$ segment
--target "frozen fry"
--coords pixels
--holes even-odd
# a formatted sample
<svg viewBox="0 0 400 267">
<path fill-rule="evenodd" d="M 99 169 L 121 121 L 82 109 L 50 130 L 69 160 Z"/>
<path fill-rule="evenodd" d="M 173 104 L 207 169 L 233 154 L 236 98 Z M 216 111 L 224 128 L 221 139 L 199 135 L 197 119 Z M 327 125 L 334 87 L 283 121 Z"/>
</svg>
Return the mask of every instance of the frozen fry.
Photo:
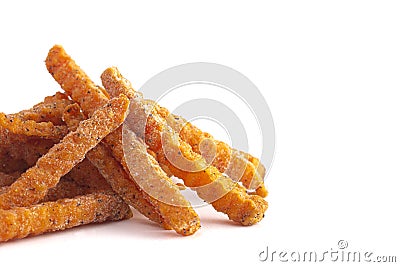
<svg viewBox="0 0 400 267">
<path fill-rule="evenodd" d="M 109 193 L 95 193 L 78 197 L 71 199 L 64 199 L 54 202 L 47 202 L 33 206 L 27 207 L 19 207 L 8 210 L 0 210 L 0 242 L 7 241 L 13 239 L 18 239 L 30 236 L 39 235 L 48 232 L 57 231 L 81 225 L 92 223 L 98 223 L 106 221 L 113 221 L 130 218 L 132 215 L 130 208 L 124 201 L 115 194 Z"/>
<path fill-rule="evenodd" d="M 175 131 L 179 134 L 181 139 L 189 144 L 195 153 L 202 154 L 206 161 L 216 167 L 221 173 L 225 173 L 235 181 L 241 181 L 246 188 L 253 190 L 257 190 L 261 197 L 266 197 L 267 193 L 263 181 L 265 174 L 265 170 L 259 160 L 246 153 L 231 148 L 225 143 L 214 139 L 209 133 L 203 132 L 198 128 L 181 117 L 170 113 L 166 108 L 160 107 L 155 101 L 145 100 L 153 105 L 153 109 L 150 110 L 151 114 L 157 114 L 166 120 L 167 124 Z M 102 73 L 101 77 L 103 85 L 111 96 L 116 96 L 122 93 L 126 95 L 130 98 L 134 98 L 137 94 L 129 81 L 122 76 L 116 67 L 112 67 L 107 69 Z M 200 145 L 205 139 L 213 144 L 209 150 L 203 150 L 200 152 Z"/>
<path fill-rule="evenodd" d="M 124 95 L 120 97 L 113 99 L 105 106 L 96 111 L 91 118 L 82 122 L 76 131 L 69 133 L 62 141 L 51 148 L 48 153 L 41 157 L 38 161 L 35 166 L 29 169 L 14 183 L 9 188 L 6 192 L 0 195 L 0 208 L 5 209 L 9 209 L 16 206 L 28 206 L 39 202 L 46 194 L 48 189 L 56 186 L 60 178 L 71 170 L 75 165 L 83 160 L 87 152 L 95 146 L 107 135 L 121 125 L 126 117 L 129 101 Z"/>
</svg>

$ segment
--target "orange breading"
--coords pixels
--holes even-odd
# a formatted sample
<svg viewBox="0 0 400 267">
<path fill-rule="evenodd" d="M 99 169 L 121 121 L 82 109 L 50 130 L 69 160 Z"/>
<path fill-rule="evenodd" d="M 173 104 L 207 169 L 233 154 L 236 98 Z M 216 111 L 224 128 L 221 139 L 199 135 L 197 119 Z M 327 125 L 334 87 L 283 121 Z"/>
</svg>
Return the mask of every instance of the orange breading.
<svg viewBox="0 0 400 267">
<path fill-rule="evenodd" d="M 98 223 L 106 221 L 113 221 L 130 218 L 132 215 L 130 208 L 121 198 L 111 192 L 101 193 L 100 192 L 82 196 L 71 199 L 64 199 L 53 202 L 47 202 L 33 206 L 27 207 L 19 207 L 8 210 L 0 210 L 0 241 L 2 242 L 14 239 L 18 239 L 30 236 L 39 235 L 48 232 L 58 231 L 77 226 L 92 223 Z"/>
<path fill-rule="evenodd" d="M 125 201 L 151 220 L 161 225 L 167 229 L 171 229 L 165 222 L 154 206 L 143 196 L 144 193 L 129 176 L 122 167 L 110 153 L 104 144 L 100 143 L 94 148 L 88 152 L 86 156 L 102 175 L 112 187 L 114 191 L 118 193 Z M 80 111 L 80 106 L 76 103 L 67 107 L 64 113 L 63 118 L 71 129 L 74 129 L 80 121 L 84 119 L 84 115 Z M 74 175 L 74 170 L 76 170 L 79 165 L 66 175 Z M 84 170 L 88 168 L 87 166 L 83 166 Z M 80 177 L 79 172 L 77 177 Z M 85 162 L 84 160 L 81 164 Z"/>
<path fill-rule="evenodd" d="M 95 85 L 93 81 L 85 74 L 69 56 L 65 51 L 62 46 L 56 45 L 51 48 L 45 61 L 48 71 L 72 99 L 80 105 L 85 114 L 89 116 L 99 107 L 103 106 L 107 101 L 109 97 L 106 91 L 99 86 Z"/>
<path fill-rule="evenodd" d="M 11 115 L 7 115 L 3 113 L 0 113 L 0 126 L 8 130 L 13 133 L 25 135 L 30 136 L 37 136 L 46 138 L 51 139 L 60 139 L 67 134 L 68 130 L 66 126 L 60 125 L 55 125 L 51 122 L 37 122 L 33 120 L 23 120 L 17 116 Z"/>
<path fill-rule="evenodd" d="M 41 157 L 37 162 L 35 166 L 29 169 L 14 183 L 9 188 L 6 192 L 0 195 L 0 208 L 7 209 L 17 206 L 28 206 L 39 202 L 46 194 L 48 189 L 56 186 L 60 178 L 71 170 L 75 165 L 83 160 L 87 152 L 94 147 L 107 135 L 121 125 L 126 117 L 129 101 L 125 96 L 121 95 L 121 97 L 112 99 L 109 103 L 95 112 L 91 118 L 82 122 L 76 131 L 70 133 L 64 137 L 62 141 L 51 148 L 48 153 Z"/>
<path fill-rule="evenodd" d="M 261 220 L 268 206 L 266 201 L 262 197 L 255 195 L 248 195 L 244 187 L 235 183 L 228 177 L 222 175 L 217 168 L 213 166 L 209 166 L 203 157 L 193 151 L 190 145 L 182 140 L 166 123 L 164 119 L 156 113 L 152 113 L 153 105 L 139 96 L 131 99 L 130 110 L 126 125 L 139 135 L 144 134 L 143 138 L 150 149 L 156 153 L 161 166 L 166 166 L 176 176 L 182 179 L 187 186 L 194 188 L 203 199 L 211 203 L 216 210 L 226 213 L 231 220 L 238 222 L 244 225 L 251 225 Z M 113 84 L 114 87 L 119 86 L 118 90 L 114 88 L 109 91 L 128 92 L 132 89 L 129 82 L 120 75 L 117 80 L 113 78 L 116 76 L 111 75 L 106 77 L 114 80 L 104 85 Z"/>
<path fill-rule="evenodd" d="M 30 109 L 21 111 L 15 114 L 10 115 L 18 117 L 22 120 L 32 120 L 38 122 L 51 122 L 55 125 L 63 125 L 62 116 L 64 110 L 66 106 L 72 104 L 72 102 L 65 93 L 58 92 L 52 96 L 47 96 L 42 102 L 35 105 Z"/>
<path fill-rule="evenodd" d="M 165 174 L 152 156 L 147 153 L 146 146 L 133 135 L 128 141 L 136 148 L 129 153 L 129 157 L 118 158 L 125 168 L 128 164 L 137 173 L 134 177 L 120 174 L 125 173 L 119 163 L 112 156 L 105 145 L 100 144 L 87 154 L 87 158 L 94 164 L 108 181 L 116 192 L 129 204 L 143 211 L 150 219 L 155 219 L 166 228 L 172 228 L 178 233 L 184 235 L 190 235 L 196 232 L 200 227 L 199 217 L 191 207 L 190 204 L 181 194 L 178 187 Z M 68 126 L 73 129 L 78 122 L 85 117 L 80 112 L 79 106 L 75 104 L 68 107 L 63 117 Z M 146 198 L 157 207 L 157 213 L 162 217 L 154 216 L 153 212 L 149 212 L 146 203 L 138 202 L 136 198 L 132 198 L 132 190 L 128 191 L 129 188 L 134 188 L 139 191 L 144 190 L 146 194 L 151 195 Z M 121 150 L 119 143 L 115 148 Z M 125 171 L 130 171 L 126 167 Z"/>
<path fill-rule="evenodd" d="M 217 168 L 221 173 L 225 173 L 235 181 L 241 181 L 245 187 L 254 190 L 256 188 L 261 197 L 266 197 L 267 193 L 263 181 L 265 174 L 265 170 L 260 161 L 249 154 L 231 148 L 225 143 L 214 139 L 212 135 L 201 130 L 181 117 L 170 113 L 166 108 L 159 106 L 155 101 L 146 100 L 154 106 L 151 110 L 151 114 L 157 114 L 164 118 L 169 126 L 179 134 L 181 139 L 189 144 L 196 153 L 201 154 L 206 159 L 207 163 L 210 163 Z M 112 67 L 107 69 L 102 73 L 101 78 L 103 85 L 111 96 L 115 96 L 122 93 L 126 95 L 130 98 L 136 97 L 136 93 L 129 81 L 122 76 L 116 67 Z M 200 152 L 200 145 L 203 140 L 211 141 L 213 145 L 210 150 L 204 150 Z"/>
<path fill-rule="evenodd" d="M 49 52 L 46 62 L 47 68 L 55 79 L 72 99 L 78 103 L 86 115 L 90 115 L 92 110 L 96 109 L 101 104 L 108 100 L 108 94 L 103 91 L 100 87 L 96 86 L 72 59 L 66 53 L 61 46 L 54 46 Z M 103 142 L 111 149 L 114 156 L 119 155 L 123 155 L 123 151 L 114 147 L 114 143 L 121 142 L 119 134 L 117 133 L 121 131 L 119 129 L 108 136 Z M 147 194 L 142 195 L 158 209 L 163 203 L 153 198 Z M 164 214 L 166 217 L 181 216 L 176 211 L 172 213 Z M 163 184 L 163 186 L 174 186 L 176 185 L 167 183 Z M 122 157 L 116 157 L 122 165 L 125 165 L 121 161 Z"/>
</svg>

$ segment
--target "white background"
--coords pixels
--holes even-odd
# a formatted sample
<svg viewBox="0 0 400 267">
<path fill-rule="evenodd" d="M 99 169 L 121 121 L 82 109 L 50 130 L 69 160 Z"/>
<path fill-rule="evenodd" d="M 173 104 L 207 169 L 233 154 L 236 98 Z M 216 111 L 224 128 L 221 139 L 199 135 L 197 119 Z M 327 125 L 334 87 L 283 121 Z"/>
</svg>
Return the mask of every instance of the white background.
<svg viewBox="0 0 400 267">
<path fill-rule="evenodd" d="M 270 192 L 268 199 L 270 206 L 262 223 L 252 227 L 242 227 L 229 223 L 223 215 L 215 213 L 211 208 L 197 209 L 203 221 L 201 230 L 191 237 L 180 237 L 170 231 L 163 231 L 138 215 L 133 220 L 94 226 L 89 226 L 0 245 L 0 266 L 18 266 L 24 264 L 47 266 L 101 265 L 152 266 L 202 266 L 209 264 L 264 265 L 270 264 L 258 260 L 258 254 L 268 246 L 271 250 L 306 251 L 323 251 L 337 248 L 338 239 L 347 240 L 351 251 L 372 251 L 377 255 L 396 255 L 399 263 L 399 235 L 400 123 L 400 5 L 398 1 L 226 1 L 205 1 L 143 1 L 139 2 L 99 1 L 84 3 L 80 1 L 2 1 L 0 5 L 0 69 L 1 77 L 0 111 L 10 113 L 28 107 L 60 89 L 48 73 L 43 62 L 50 47 L 57 42 L 65 48 L 97 83 L 105 67 L 116 65 L 137 88 L 158 72 L 179 64 L 198 61 L 213 62 L 229 66 L 243 73 L 255 83 L 265 96 L 275 120 L 277 144 L 274 164 L 266 182 Z"/>
</svg>

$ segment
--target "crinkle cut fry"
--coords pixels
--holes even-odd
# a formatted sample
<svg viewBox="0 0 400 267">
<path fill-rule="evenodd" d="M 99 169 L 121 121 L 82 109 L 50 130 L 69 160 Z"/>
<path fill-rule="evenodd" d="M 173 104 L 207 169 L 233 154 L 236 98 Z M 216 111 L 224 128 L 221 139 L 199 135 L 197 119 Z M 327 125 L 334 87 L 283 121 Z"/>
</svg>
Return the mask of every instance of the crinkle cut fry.
<svg viewBox="0 0 400 267">
<path fill-rule="evenodd" d="M 238 222 L 244 225 L 250 225 L 256 223 L 261 220 L 268 205 L 266 201 L 257 195 L 251 196 L 247 194 L 245 188 L 235 183 L 229 178 L 223 176 L 214 166 L 208 166 L 204 170 L 196 172 L 182 170 L 174 166 L 166 157 L 160 135 L 165 134 L 171 145 L 177 148 L 178 153 L 182 153 L 183 157 L 193 162 L 197 162 L 198 169 L 203 169 L 207 164 L 204 159 L 198 154 L 192 151 L 191 146 L 182 140 L 173 135 L 174 131 L 164 131 L 164 127 L 168 127 L 162 117 L 157 114 L 152 114 L 152 116 L 146 116 L 152 112 L 152 105 L 146 106 L 144 101 L 141 97 L 131 98 L 130 114 L 128 119 L 131 124 L 139 130 L 138 134 L 140 134 L 141 120 L 147 119 L 145 133 L 146 137 L 145 140 L 150 149 L 156 152 L 159 162 L 166 166 L 176 176 L 184 180 L 185 184 L 190 187 L 201 187 L 196 190 L 200 197 L 211 202 L 214 208 L 219 211 L 226 213 L 231 220 Z M 109 76 L 113 85 L 120 88 L 118 89 L 113 88 L 110 92 L 128 92 L 133 90 L 129 82 L 120 75 L 118 79 L 114 79 L 115 76 Z M 216 196 L 223 196 L 215 201 Z M 177 144 L 174 140 L 178 140 Z M 110 89 L 106 87 L 106 90 Z"/>
<path fill-rule="evenodd" d="M 88 120 L 82 121 L 77 130 L 66 135 L 62 141 L 51 148 L 48 153 L 41 157 L 38 161 L 35 166 L 27 170 L 17 181 L 12 184 L 6 192 L 0 195 L 0 208 L 7 209 L 17 206 L 28 206 L 39 202 L 46 194 L 48 189 L 56 186 L 61 177 L 67 173 L 77 164 L 83 160 L 87 152 L 94 147 L 107 135 L 121 125 L 126 117 L 129 104 L 129 100 L 122 95 L 118 98 L 113 98 L 107 105 L 97 110 Z"/>
<path fill-rule="evenodd" d="M 96 167 L 111 186 L 115 192 L 117 192 L 125 201 L 151 220 L 161 225 L 166 229 L 171 229 L 171 227 L 166 224 L 160 214 L 156 210 L 154 206 L 143 196 L 143 193 L 133 180 L 131 180 L 128 174 L 109 152 L 103 143 L 101 143 L 87 153 L 86 157 Z M 65 111 L 63 117 L 67 124 L 73 130 L 79 122 L 84 119 L 84 115 L 80 111 L 79 105 L 75 103 L 75 104 L 69 106 Z M 75 168 L 70 172 L 73 172 Z"/>
<path fill-rule="evenodd" d="M 0 113 L 0 126 L 8 130 L 13 133 L 25 135 L 30 136 L 37 136 L 50 139 L 60 139 L 68 133 L 67 127 L 60 125 L 55 125 L 51 122 L 37 122 L 33 120 L 22 120 L 17 116 L 9 115 L 3 114 L 5 113 Z"/>
<path fill-rule="evenodd" d="M 172 127 L 180 136 L 184 141 L 191 145 L 194 152 L 200 154 L 200 149 L 199 145 L 203 140 L 208 139 L 214 142 L 216 150 L 214 159 L 214 153 L 210 153 L 209 158 L 204 153 L 203 155 L 209 164 L 211 160 L 213 165 L 221 172 L 226 174 L 235 181 L 241 181 L 246 188 L 251 189 L 256 189 L 256 193 L 265 198 L 267 194 L 263 181 L 265 174 L 265 170 L 260 161 L 247 153 L 230 148 L 226 143 L 216 140 L 208 133 L 203 132 L 198 128 L 185 120 L 181 117 L 171 114 L 166 108 L 160 107 L 156 102 L 151 101 L 154 109 L 150 113 L 156 113 L 165 119 L 168 125 Z M 134 98 L 136 93 L 129 81 L 122 76 L 116 67 L 112 67 L 107 69 L 102 73 L 101 78 L 103 85 L 111 96 L 118 95 L 122 93 L 127 95 L 130 98 Z"/>
<path fill-rule="evenodd" d="M 182 196 L 178 188 L 173 186 L 173 182 L 165 175 L 152 156 L 148 155 L 145 145 L 140 142 L 140 145 L 134 138 L 132 142 L 141 147 L 132 152 L 143 151 L 140 154 L 136 153 L 134 157 L 137 161 L 141 162 L 141 170 L 140 175 L 154 187 L 160 189 L 163 193 L 157 197 L 166 197 L 171 194 L 175 205 L 167 204 L 154 199 L 150 199 L 153 204 L 156 200 L 159 213 L 155 213 L 149 208 L 148 204 L 136 196 L 141 190 L 131 177 L 127 174 L 128 170 L 125 171 L 118 161 L 114 159 L 106 146 L 100 144 L 91 151 L 87 153 L 87 157 L 99 170 L 108 181 L 115 191 L 129 204 L 142 211 L 152 220 L 162 225 L 167 229 L 173 228 L 177 233 L 184 235 L 191 235 L 199 229 L 200 225 L 199 217 L 191 207 L 189 202 Z M 64 115 L 64 119 L 68 126 L 73 129 L 80 119 L 84 118 L 80 111 L 80 107 L 76 104 L 68 107 Z M 120 141 L 114 144 L 114 148 L 119 151 L 123 149 Z M 119 129 L 115 133 L 119 137 L 112 140 L 122 140 Z M 126 167 L 126 162 L 123 156 L 119 159 Z M 169 182 L 169 186 L 165 186 L 165 182 Z M 140 179 L 139 176 L 133 179 Z"/>
<path fill-rule="evenodd" d="M 90 223 L 100 223 L 106 221 L 113 221 L 130 218 L 132 213 L 128 205 L 118 196 L 114 193 L 108 192 L 99 192 L 70 199 L 64 199 L 54 202 L 47 202 L 33 206 L 27 207 L 17 207 L 10 210 L 0 210 L 0 242 L 3 242 L 14 239 L 20 239 L 29 236 L 39 235 L 44 233 L 62 230 Z"/>
</svg>

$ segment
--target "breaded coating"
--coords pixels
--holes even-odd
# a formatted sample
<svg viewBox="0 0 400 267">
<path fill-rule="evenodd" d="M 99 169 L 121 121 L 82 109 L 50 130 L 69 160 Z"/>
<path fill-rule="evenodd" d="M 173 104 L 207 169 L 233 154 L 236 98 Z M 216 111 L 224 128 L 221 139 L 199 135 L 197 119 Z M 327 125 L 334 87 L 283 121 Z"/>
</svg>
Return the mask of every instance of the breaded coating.
<svg viewBox="0 0 400 267">
<path fill-rule="evenodd" d="M 66 94 L 59 92 L 58 91 L 55 95 L 51 96 L 47 96 L 42 102 L 35 105 L 30 109 L 21 111 L 15 114 L 11 114 L 11 116 L 15 116 L 20 118 L 22 120 L 32 120 L 36 122 L 51 122 L 55 125 L 63 125 L 62 117 L 65 107 L 73 103 Z"/>
<path fill-rule="evenodd" d="M 94 83 L 80 68 L 70 57 L 60 45 L 56 45 L 51 48 L 45 61 L 48 71 L 72 99 L 79 104 L 86 115 L 91 116 L 96 109 L 104 105 L 107 101 L 109 97 L 106 91 L 102 88 L 94 84 Z"/>
<path fill-rule="evenodd" d="M 3 114 L 5 113 L 0 113 L 0 127 L 4 128 L 15 134 L 20 134 L 30 136 L 37 136 L 50 139 L 60 139 L 68 133 L 67 127 L 62 125 L 55 125 L 51 122 L 37 122 L 33 120 L 22 120 L 17 116 L 9 115 Z"/>
<path fill-rule="evenodd" d="M 100 143 L 94 148 L 88 152 L 86 156 L 92 164 L 98 170 L 111 186 L 115 192 L 116 192 L 123 198 L 125 202 L 132 206 L 151 220 L 161 225 L 166 229 L 172 229 L 165 222 L 154 206 L 143 196 L 144 193 L 123 169 L 119 162 L 113 157 L 104 144 Z M 76 103 L 67 107 L 64 112 L 63 119 L 72 130 L 76 128 L 77 126 L 85 117 L 81 112 L 79 105 Z M 66 175 L 74 175 L 74 170 L 76 170 L 79 165 Z M 88 169 L 88 166 L 83 166 L 84 169 Z M 81 176 L 78 172 L 78 177 L 82 177 Z M 85 160 L 80 165 L 87 161 Z"/>
<path fill-rule="evenodd" d="M 90 115 L 92 110 L 94 110 L 108 99 L 108 94 L 103 91 L 100 87 L 96 86 L 71 58 L 69 57 L 61 46 L 55 46 L 50 50 L 46 61 L 46 65 L 49 71 L 55 79 L 72 99 L 78 103 L 85 115 Z M 111 150 L 114 156 L 119 155 L 123 155 L 122 146 L 119 149 L 114 146 L 114 143 L 121 143 L 119 129 L 108 136 L 104 141 L 104 142 Z M 146 193 L 142 195 L 161 213 L 163 209 L 158 209 L 163 203 L 153 198 Z M 166 214 L 164 215 L 169 217 L 176 216 L 180 216 L 180 214 L 176 212 Z M 121 164 L 124 165 L 121 161 L 122 157 L 116 157 Z M 175 229 L 175 225 L 171 225 L 176 231 L 180 226 Z M 185 230 L 189 233 L 191 231 Z M 175 186 L 174 184 L 170 186 Z M 177 222 L 179 222 L 177 217 Z"/>
<path fill-rule="evenodd" d="M 131 99 L 130 112 L 127 121 L 133 131 L 139 134 L 143 134 L 141 131 L 145 124 L 144 139 L 149 148 L 156 152 L 158 161 L 168 168 L 175 176 L 180 178 L 184 181 L 185 185 L 195 190 L 202 199 L 212 204 L 215 209 L 228 215 L 230 219 L 243 225 L 251 225 L 260 221 L 263 217 L 268 205 L 266 201 L 261 197 L 257 195 L 248 195 L 245 188 L 228 177 L 220 173 L 217 168 L 208 164 L 203 157 L 193 151 L 190 145 L 180 139 L 179 135 L 170 128 L 158 114 L 153 114 L 149 116 L 152 106 L 139 97 Z"/>
<path fill-rule="evenodd" d="M 98 110 L 87 120 L 81 122 L 77 130 L 66 135 L 61 142 L 53 146 L 48 153 L 41 157 L 37 162 L 35 166 L 29 169 L 14 183 L 9 188 L 6 192 L 0 195 L 0 208 L 5 209 L 9 209 L 16 206 L 28 206 L 39 202 L 46 194 L 48 189 L 56 186 L 61 177 L 67 173 L 77 164 L 83 160 L 87 152 L 94 147 L 107 135 L 121 125 L 126 117 L 129 104 L 129 100 L 122 95 L 118 98 L 114 98 L 106 105 Z"/>
<path fill-rule="evenodd" d="M 168 229 L 172 228 L 178 233 L 184 235 L 190 235 L 196 232 L 200 227 L 200 221 L 198 216 L 191 207 L 190 204 L 181 194 L 178 187 L 166 176 L 153 157 L 147 154 L 147 149 L 143 142 L 128 134 L 131 137 L 129 141 L 134 147 L 128 158 L 121 157 L 120 160 L 125 166 L 129 165 L 131 170 L 135 171 L 136 175 L 129 177 L 120 164 L 114 159 L 106 146 L 100 144 L 91 151 L 87 153 L 87 157 L 99 170 L 108 181 L 113 188 L 126 202 L 139 210 L 142 210 L 147 217 Z M 78 122 L 84 118 L 84 115 L 79 113 L 79 108 L 76 104 L 73 106 L 69 106 L 64 115 L 64 120 L 72 130 Z M 152 212 L 148 208 L 148 203 L 142 201 L 135 196 L 143 190 L 150 195 L 150 202 L 157 206 L 158 210 L 156 214 Z M 171 214 L 177 214 L 172 217 Z"/>
<path fill-rule="evenodd" d="M 201 130 L 181 117 L 170 113 L 166 108 L 159 106 L 155 101 L 146 100 L 154 106 L 150 114 L 157 114 L 166 120 L 167 124 L 180 135 L 180 138 L 189 144 L 195 152 L 202 155 L 208 163 L 216 167 L 221 173 L 225 173 L 235 181 L 241 181 L 246 188 L 253 190 L 257 190 L 261 197 L 266 197 L 267 193 L 263 181 L 265 174 L 265 168 L 260 164 L 259 160 L 247 153 L 233 149 L 223 142 L 214 139 L 212 135 Z M 122 76 L 116 67 L 112 67 L 107 69 L 102 73 L 101 78 L 103 85 L 111 96 L 116 96 L 122 93 L 126 95 L 130 98 L 136 97 L 136 93 L 129 81 Z M 204 140 L 211 142 L 210 149 L 200 149 L 200 145 Z"/>
<path fill-rule="evenodd" d="M 39 235 L 48 232 L 58 231 L 77 226 L 92 223 L 100 223 L 106 221 L 113 221 L 130 218 L 132 214 L 128 205 L 117 195 L 109 192 L 103 193 L 99 192 L 83 196 L 79 196 L 72 199 L 64 199 L 53 202 L 47 202 L 33 206 L 27 207 L 19 207 L 8 210 L 0 210 L 0 241 L 2 242 L 14 239 L 18 239 L 30 236 Z"/>
<path fill-rule="evenodd" d="M 157 158 L 161 166 L 165 166 L 176 176 L 180 178 L 184 181 L 186 186 L 192 187 L 198 194 L 204 200 L 211 203 L 216 210 L 226 213 L 231 220 L 241 223 L 243 225 L 251 225 L 256 223 L 262 219 L 268 206 L 267 202 L 261 197 L 256 195 L 252 196 L 247 194 L 245 188 L 238 184 L 233 182 L 230 178 L 221 174 L 218 169 L 213 166 L 209 166 L 203 157 L 193 151 L 190 145 L 182 140 L 167 124 L 165 120 L 155 112 L 153 112 L 154 106 L 151 102 L 143 100 L 140 96 L 131 95 L 130 113 L 127 119 L 127 123 L 135 133 L 145 135 L 140 137 L 144 139 L 149 148 L 157 154 Z M 133 91 L 131 84 L 118 73 L 116 69 L 108 69 L 102 76 L 104 86 L 112 84 L 112 88 L 106 88 L 110 94 Z M 112 81 L 105 81 L 110 78 Z"/>
</svg>

